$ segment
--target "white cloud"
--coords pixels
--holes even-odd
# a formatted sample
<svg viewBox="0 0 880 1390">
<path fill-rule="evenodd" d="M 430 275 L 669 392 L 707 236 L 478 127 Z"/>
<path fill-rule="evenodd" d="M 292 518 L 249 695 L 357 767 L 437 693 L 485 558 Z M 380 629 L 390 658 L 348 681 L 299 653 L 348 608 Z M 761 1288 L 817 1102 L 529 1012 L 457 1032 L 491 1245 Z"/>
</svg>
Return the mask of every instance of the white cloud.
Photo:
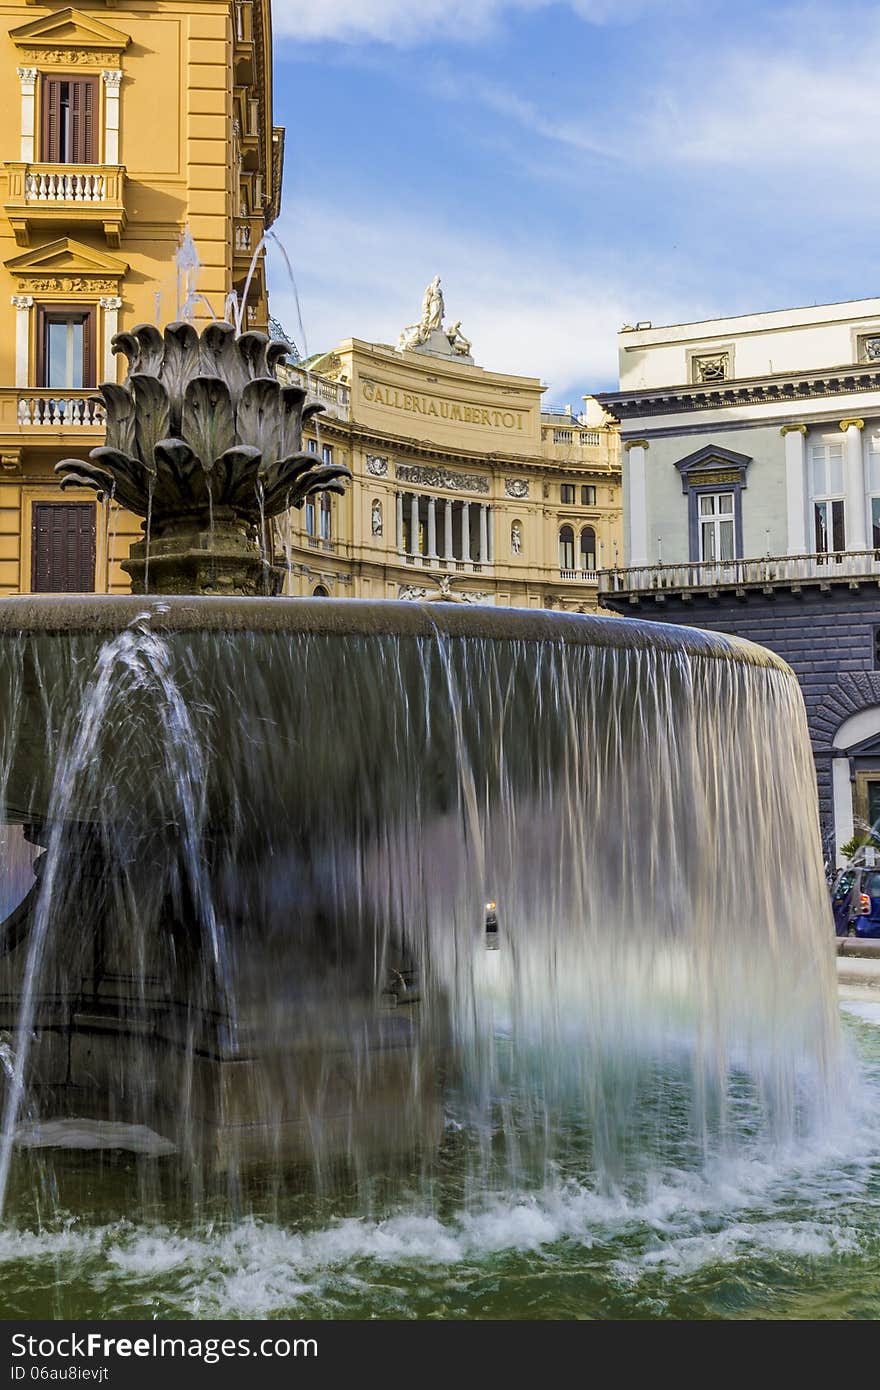
<svg viewBox="0 0 880 1390">
<path fill-rule="evenodd" d="M 442 39 L 458 42 L 474 42 L 493 32 L 509 12 L 545 9 L 559 3 L 565 4 L 580 18 L 590 23 L 625 22 L 650 8 L 661 8 L 663 0 L 273 0 L 273 21 L 276 34 L 291 37 L 304 42 L 326 40 L 353 43 L 372 41 L 407 47 Z"/>
<path fill-rule="evenodd" d="M 592 267 L 555 257 L 551 274 L 545 272 L 546 259 L 539 248 L 476 240 L 471 232 L 460 233 L 451 225 L 379 215 L 357 218 L 341 204 L 318 206 L 312 200 L 301 212 L 284 218 L 276 231 L 287 250 L 297 278 L 309 352 L 328 349 L 347 336 L 394 344 L 402 328 L 418 318 L 423 288 L 435 273 L 441 273 L 449 323 L 458 319 L 474 345 L 475 359 L 485 369 L 539 377 L 550 384 L 546 399 L 576 402 L 583 392 L 611 386 L 617 377 L 617 330 L 649 297 L 656 313 L 681 314 L 682 298 L 672 290 L 674 276 L 661 267 L 629 257 L 617 266 Z M 273 249 L 270 262 L 271 308 L 302 348 L 294 299 L 282 259 Z M 655 285 L 665 279 L 671 290 L 659 303 Z M 704 306 L 692 296 L 687 308 L 699 316 Z"/>
<path fill-rule="evenodd" d="M 880 95 L 875 76 L 880 60 L 880 25 L 862 30 L 858 49 L 853 47 L 851 26 L 830 24 L 822 14 L 811 27 L 802 19 L 795 41 L 759 44 L 754 35 L 750 43 L 712 53 L 700 47 L 682 48 L 673 60 L 659 59 L 649 76 L 614 96 L 599 112 L 563 108 L 557 99 L 550 108 L 496 83 L 470 81 L 466 73 L 448 74 L 434 84 L 439 94 L 459 99 L 466 93 L 531 134 L 580 153 L 595 154 L 638 167 L 688 166 L 752 170 L 771 168 L 817 173 L 864 171 L 864 147 L 854 132 L 872 129 L 880 116 Z"/>
</svg>

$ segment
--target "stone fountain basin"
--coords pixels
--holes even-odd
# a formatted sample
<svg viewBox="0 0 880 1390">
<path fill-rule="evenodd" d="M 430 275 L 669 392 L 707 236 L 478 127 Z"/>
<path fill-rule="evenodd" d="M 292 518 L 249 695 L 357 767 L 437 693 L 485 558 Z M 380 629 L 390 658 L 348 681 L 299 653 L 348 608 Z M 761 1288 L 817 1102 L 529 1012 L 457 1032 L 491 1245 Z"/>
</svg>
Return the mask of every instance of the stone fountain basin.
<svg viewBox="0 0 880 1390">
<path fill-rule="evenodd" d="M 221 823 L 246 774 L 251 813 L 264 818 L 281 816 L 313 825 L 354 814 L 378 817 L 395 813 L 394 779 L 379 779 L 373 799 L 362 796 L 363 787 L 393 753 L 384 693 L 392 682 L 401 682 L 411 706 L 450 707 L 449 663 L 459 645 L 484 642 L 507 648 L 511 661 L 524 644 L 543 644 L 548 655 L 573 646 L 662 653 L 793 673 L 775 654 L 741 639 L 684 627 L 620 618 L 436 602 L 216 597 L 52 596 L 16 596 L 0 603 L 0 702 L 17 731 L 5 795 L 5 820 L 38 824 L 50 817 L 57 750 L 65 721 L 80 705 L 102 646 L 141 619 L 168 644 L 172 673 L 187 707 L 197 711 L 198 736 L 211 745 L 211 820 Z M 95 760 L 112 758 L 115 799 L 84 792 L 67 807 L 68 818 L 94 823 L 141 805 L 145 785 L 149 786 L 151 749 L 162 714 L 152 694 L 121 688 L 119 701 L 110 709 Z M 435 785 L 438 807 L 446 809 L 456 751 L 431 731 L 435 745 L 426 750 L 425 785 Z M 351 721 L 360 724 L 359 766 L 351 766 Z M 539 754 L 553 763 L 552 740 Z M 529 699 L 529 691 L 520 687 L 514 698 Z M 346 738 L 333 736 L 344 725 Z"/>
</svg>

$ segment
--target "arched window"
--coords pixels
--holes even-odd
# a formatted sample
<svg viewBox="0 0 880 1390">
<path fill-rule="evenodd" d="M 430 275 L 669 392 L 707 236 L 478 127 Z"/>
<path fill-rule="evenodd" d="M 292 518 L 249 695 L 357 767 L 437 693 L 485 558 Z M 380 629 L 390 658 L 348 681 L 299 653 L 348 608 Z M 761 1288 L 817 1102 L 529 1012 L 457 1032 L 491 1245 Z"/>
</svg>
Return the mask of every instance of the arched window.
<svg viewBox="0 0 880 1390">
<path fill-rule="evenodd" d="M 329 597 L 329 591 L 322 585 L 318 585 L 314 590 L 312 596 L 315 597 Z"/>
<path fill-rule="evenodd" d="M 572 526 L 565 525 L 560 528 L 559 535 L 559 569 L 574 570 L 574 532 Z"/>
<path fill-rule="evenodd" d="M 583 527 L 580 534 L 580 570 L 585 571 L 596 571 L 596 536 L 593 527 Z"/>
</svg>

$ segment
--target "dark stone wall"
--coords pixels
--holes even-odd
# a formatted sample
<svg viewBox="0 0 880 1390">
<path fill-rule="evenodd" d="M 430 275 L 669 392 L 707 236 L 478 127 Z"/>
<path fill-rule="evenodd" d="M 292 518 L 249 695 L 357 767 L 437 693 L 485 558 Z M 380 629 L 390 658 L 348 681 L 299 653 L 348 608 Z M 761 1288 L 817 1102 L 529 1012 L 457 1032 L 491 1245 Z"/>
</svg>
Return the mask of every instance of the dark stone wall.
<svg viewBox="0 0 880 1390">
<path fill-rule="evenodd" d="M 798 595 L 776 590 L 773 595 L 750 593 L 744 598 L 694 596 L 688 603 L 670 597 L 661 605 L 649 599 L 636 606 L 625 603 L 615 604 L 614 612 L 643 619 L 681 623 L 742 637 L 768 647 L 792 666 L 799 680 L 805 701 L 816 766 L 823 836 L 831 834 L 833 823 L 830 767 L 832 742 L 837 729 L 851 714 L 880 702 L 880 671 L 875 670 L 875 629 L 880 628 L 880 586 L 866 584 L 856 590 L 844 585 L 823 592 L 817 587 L 806 588 Z"/>
</svg>

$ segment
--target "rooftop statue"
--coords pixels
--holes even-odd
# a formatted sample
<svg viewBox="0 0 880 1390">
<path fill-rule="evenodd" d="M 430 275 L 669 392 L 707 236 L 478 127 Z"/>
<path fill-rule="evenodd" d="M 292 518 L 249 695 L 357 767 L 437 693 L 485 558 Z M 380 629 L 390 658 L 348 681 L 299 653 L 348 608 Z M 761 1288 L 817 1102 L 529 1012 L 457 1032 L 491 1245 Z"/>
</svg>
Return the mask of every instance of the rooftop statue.
<svg viewBox="0 0 880 1390">
<path fill-rule="evenodd" d="M 461 320 L 457 321 L 450 329 L 443 329 L 445 306 L 440 277 L 436 275 L 426 288 L 423 297 L 421 318 L 418 323 L 407 326 L 401 333 L 397 345 L 397 351 L 420 351 L 439 356 L 457 356 L 471 361 L 471 343 L 461 331 Z"/>
</svg>

